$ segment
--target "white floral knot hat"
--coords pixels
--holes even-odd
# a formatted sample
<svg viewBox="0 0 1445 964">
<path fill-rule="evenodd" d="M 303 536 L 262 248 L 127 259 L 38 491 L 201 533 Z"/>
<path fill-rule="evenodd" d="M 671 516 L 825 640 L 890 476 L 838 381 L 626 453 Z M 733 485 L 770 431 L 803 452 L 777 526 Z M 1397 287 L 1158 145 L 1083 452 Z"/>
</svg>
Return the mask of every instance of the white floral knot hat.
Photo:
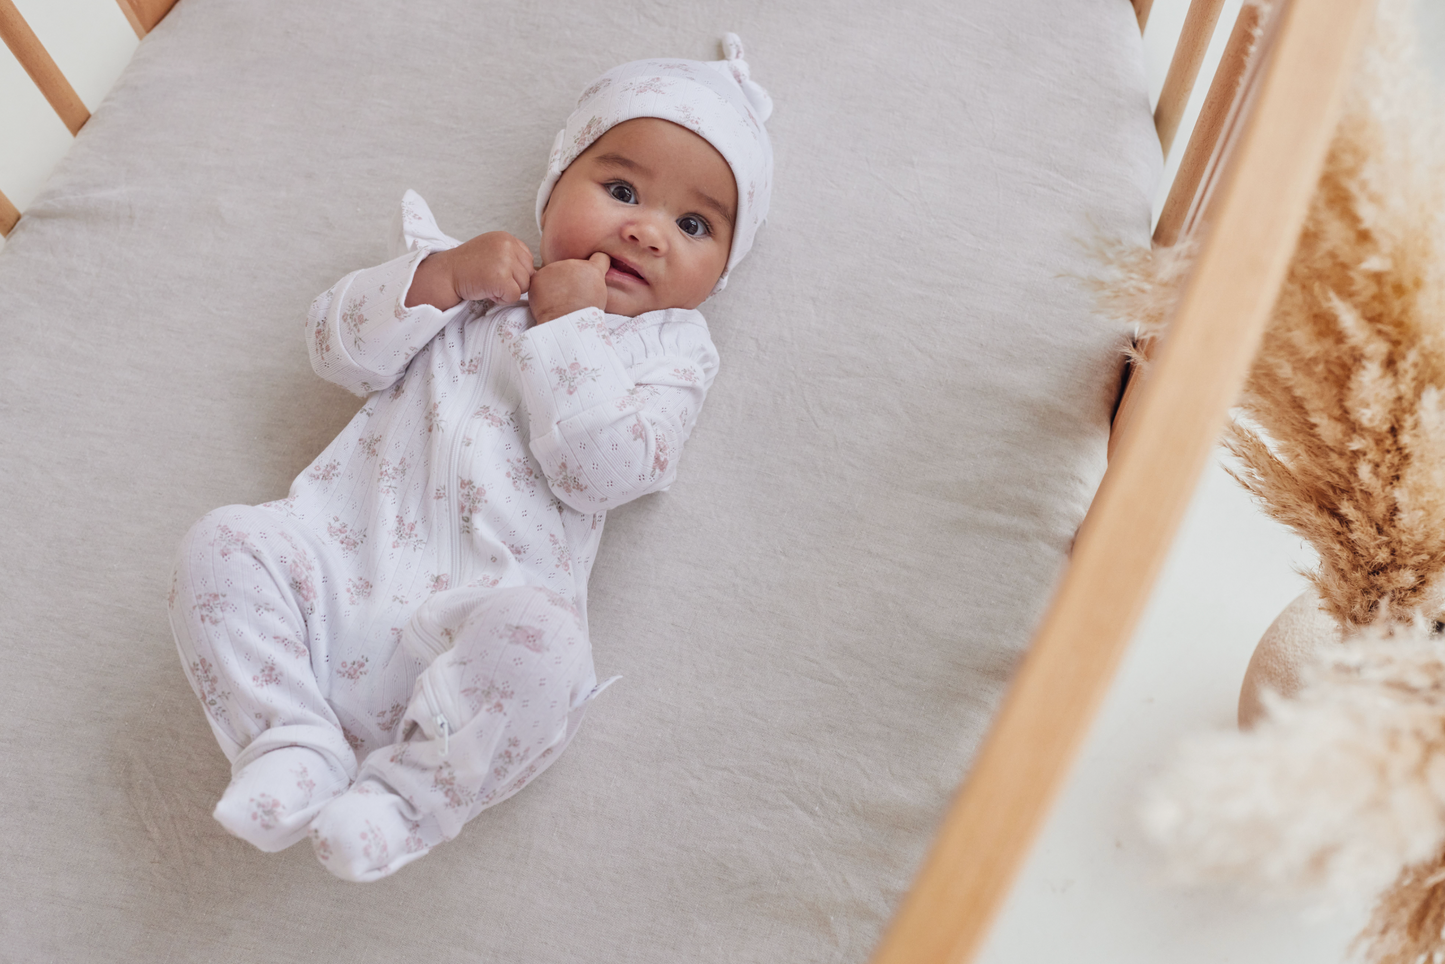
<svg viewBox="0 0 1445 964">
<path fill-rule="evenodd" d="M 737 185 L 738 207 L 728 262 L 712 293 L 722 290 L 733 267 L 748 252 L 769 208 L 772 174 L 772 149 L 764 124 L 773 109 L 769 94 L 751 79 L 740 39 L 730 32 L 722 40 L 724 60 L 711 62 L 674 59 L 639 60 L 610 69 L 587 87 L 554 142 L 536 203 L 538 224 L 554 186 L 568 166 L 607 130 L 627 120 L 643 117 L 661 118 L 687 128 L 707 140 L 729 164 Z"/>
</svg>

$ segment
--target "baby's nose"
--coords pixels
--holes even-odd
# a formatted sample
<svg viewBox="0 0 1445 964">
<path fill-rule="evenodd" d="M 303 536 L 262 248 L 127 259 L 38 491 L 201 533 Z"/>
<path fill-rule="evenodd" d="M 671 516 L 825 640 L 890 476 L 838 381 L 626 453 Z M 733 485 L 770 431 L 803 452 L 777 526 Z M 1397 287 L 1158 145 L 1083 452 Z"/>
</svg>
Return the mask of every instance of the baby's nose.
<svg viewBox="0 0 1445 964">
<path fill-rule="evenodd" d="M 666 233 L 662 226 L 658 224 L 656 218 L 637 218 L 629 224 L 627 235 L 629 240 L 650 249 L 655 252 L 660 253 L 664 250 L 666 243 Z"/>
</svg>

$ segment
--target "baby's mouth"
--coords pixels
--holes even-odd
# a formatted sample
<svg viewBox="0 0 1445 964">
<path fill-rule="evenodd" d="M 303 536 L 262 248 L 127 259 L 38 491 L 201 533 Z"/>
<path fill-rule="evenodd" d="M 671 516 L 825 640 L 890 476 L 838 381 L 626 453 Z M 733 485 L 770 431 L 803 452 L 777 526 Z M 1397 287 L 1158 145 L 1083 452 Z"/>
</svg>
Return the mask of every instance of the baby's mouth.
<svg viewBox="0 0 1445 964">
<path fill-rule="evenodd" d="M 646 285 L 647 281 L 643 277 L 638 270 L 623 260 L 616 258 L 611 258 L 611 265 L 608 273 L 616 272 L 619 274 Z"/>
</svg>

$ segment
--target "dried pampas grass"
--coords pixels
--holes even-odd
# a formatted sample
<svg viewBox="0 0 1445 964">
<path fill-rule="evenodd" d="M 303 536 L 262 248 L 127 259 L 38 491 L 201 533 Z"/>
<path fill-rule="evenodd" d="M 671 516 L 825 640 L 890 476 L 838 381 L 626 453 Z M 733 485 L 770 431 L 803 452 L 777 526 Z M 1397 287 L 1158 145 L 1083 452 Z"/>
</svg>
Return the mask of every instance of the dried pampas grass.
<svg viewBox="0 0 1445 964">
<path fill-rule="evenodd" d="M 1445 137 L 1436 93 L 1417 62 L 1410 0 L 1381 0 L 1376 24 L 1347 101 L 1290 268 L 1239 403 L 1242 416 L 1228 428 L 1224 442 L 1239 464 L 1236 477 L 1274 518 L 1298 531 L 1320 554 L 1319 568 L 1308 574 L 1329 613 L 1350 630 L 1376 621 L 1409 622 L 1418 612 L 1445 613 Z M 1135 323 L 1143 343 L 1161 334 L 1192 268 L 1195 246 L 1186 243 L 1152 251 L 1113 246 L 1102 250 L 1112 276 L 1096 285 L 1104 308 Z"/>
<path fill-rule="evenodd" d="M 1145 802 L 1146 822 L 1180 877 L 1227 882 L 1270 895 L 1375 893 L 1388 887 L 1361 941 L 1376 964 L 1445 964 L 1445 638 L 1430 631 L 1445 612 L 1445 142 L 1438 94 L 1418 65 L 1410 0 L 1380 0 L 1379 11 L 1280 294 L 1225 442 L 1237 464 L 1235 475 L 1272 517 L 1294 529 L 1318 551 L 1319 565 L 1307 575 L 1346 639 L 1306 674 L 1307 684 L 1294 698 L 1268 700 L 1268 718 L 1251 732 L 1203 736 L 1188 744 Z M 1144 340 L 1160 335 L 1189 275 L 1194 250 L 1180 245 L 1163 251 L 1105 251 L 1115 276 L 1099 285 L 1104 306 L 1135 322 Z"/>
<path fill-rule="evenodd" d="M 1176 876 L 1191 882 L 1247 882 L 1251 890 L 1270 896 L 1325 895 L 1339 900 L 1371 896 L 1393 882 L 1403 866 L 1433 858 L 1445 838 L 1445 646 L 1424 625 L 1387 631 L 1382 626 L 1366 630 L 1331 650 L 1325 662 L 1306 671 L 1303 689 L 1290 700 L 1267 694 L 1268 717 L 1248 734 L 1220 733 L 1197 737 L 1183 746 L 1165 778 L 1149 791 L 1143 810 L 1147 830 L 1167 851 Z"/>
<path fill-rule="evenodd" d="M 1236 476 L 1261 502 L 1268 514 L 1299 532 L 1320 554 L 1319 568 L 1310 575 L 1325 609 L 1348 630 L 1382 619 L 1398 623 L 1445 609 L 1445 247 L 1445 139 L 1441 135 L 1437 97 L 1417 65 L 1411 4 L 1386 0 L 1337 131 L 1300 240 L 1240 403 L 1248 418 L 1234 423 L 1225 442 L 1242 467 Z"/>
</svg>

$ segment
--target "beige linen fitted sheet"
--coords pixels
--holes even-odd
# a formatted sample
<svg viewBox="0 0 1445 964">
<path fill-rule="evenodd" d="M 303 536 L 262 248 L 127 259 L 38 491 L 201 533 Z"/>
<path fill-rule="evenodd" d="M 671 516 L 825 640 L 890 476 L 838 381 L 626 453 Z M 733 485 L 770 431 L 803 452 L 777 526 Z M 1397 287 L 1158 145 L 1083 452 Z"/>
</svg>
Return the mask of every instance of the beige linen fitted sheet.
<svg viewBox="0 0 1445 964">
<path fill-rule="evenodd" d="M 0 709 L 0 960 L 20 962 L 611 961 L 865 961 L 912 876 L 1043 607 L 1099 478 L 1119 366 L 1120 332 L 1095 314 L 1083 283 L 1095 235 L 1145 242 L 1158 158 L 1133 11 L 1127 0 L 926 0 L 888 9 L 857 2 L 524 3 L 184 0 L 150 36 L 0 254 L 0 328 L 7 348 L 0 392 L 1 637 L 8 684 Z M 611 65 L 643 56 L 713 57 L 724 30 L 742 35 L 755 78 L 773 93 L 777 177 L 772 217 L 726 291 L 704 306 L 723 364 L 672 491 L 612 512 L 589 596 L 599 675 L 625 677 L 596 703 L 569 753 L 528 791 L 476 820 L 458 840 L 378 885 L 335 882 L 302 847 L 266 856 L 227 836 L 208 814 L 229 775 L 179 667 L 163 610 L 174 545 L 191 522 L 215 505 L 275 499 L 359 405 L 310 373 L 300 331 L 305 305 L 347 270 L 383 260 L 388 226 L 404 189 L 418 189 L 452 235 L 504 228 L 535 244 L 531 205 L 550 140 L 585 82 Z"/>
</svg>

